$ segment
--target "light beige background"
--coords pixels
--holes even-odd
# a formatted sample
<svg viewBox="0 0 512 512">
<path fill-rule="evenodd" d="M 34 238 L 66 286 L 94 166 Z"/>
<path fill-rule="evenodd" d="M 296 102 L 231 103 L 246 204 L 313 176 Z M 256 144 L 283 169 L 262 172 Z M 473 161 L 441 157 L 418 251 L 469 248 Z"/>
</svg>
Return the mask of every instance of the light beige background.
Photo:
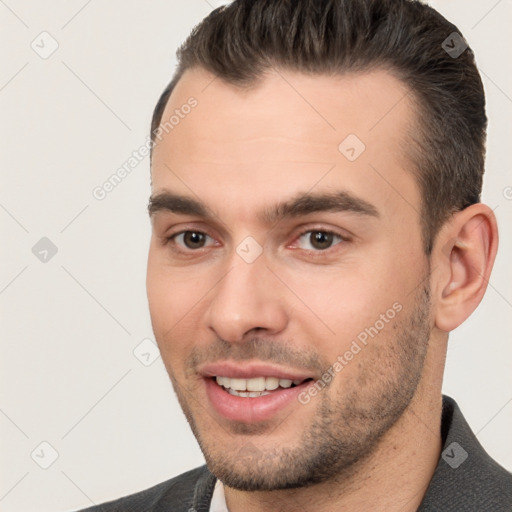
<svg viewBox="0 0 512 512">
<path fill-rule="evenodd" d="M 1 512 L 68 511 L 143 489 L 202 463 L 202 456 L 179 408 L 160 358 L 151 344 L 135 348 L 152 335 L 145 293 L 145 269 L 150 227 L 145 208 L 149 194 L 149 165 L 147 157 L 101 201 L 94 198 L 91 191 L 106 181 L 146 140 L 153 106 L 175 67 L 174 51 L 192 27 L 218 3 L 211 0 L 110 0 L 49 0 L 0 0 L 0 75 L 1 163 L 0 208 L 1 233 L 0 302 L 2 324 L 0 374 L 0 508 Z M 500 252 L 485 301 L 467 323 L 451 335 L 444 391 L 455 397 L 484 447 L 504 466 L 512 470 L 512 388 L 510 369 L 512 350 L 512 235 L 511 121 L 512 117 L 511 30 L 512 0 L 438 0 L 431 3 L 458 26 L 476 53 L 486 90 L 490 120 L 485 201 L 496 211 L 502 234 Z M 45 263 L 38 259 L 31 249 L 43 236 L 49 238 L 59 251 Z M 52 40 L 41 32 L 47 31 L 58 44 L 56 52 L 44 59 L 39 54 L 51 51 Z"/>
</svg>

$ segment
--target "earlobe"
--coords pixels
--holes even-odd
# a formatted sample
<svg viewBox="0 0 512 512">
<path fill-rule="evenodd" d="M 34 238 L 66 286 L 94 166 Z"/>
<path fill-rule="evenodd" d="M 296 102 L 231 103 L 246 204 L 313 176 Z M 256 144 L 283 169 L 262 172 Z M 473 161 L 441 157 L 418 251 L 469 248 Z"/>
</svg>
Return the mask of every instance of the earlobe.
<svg viewBox="0 0 512 512">
<path fill-rule="evenodd" d="M 498 234 L 496 221 L 493 211 L 486 205 L 478 203 L 454 214 L 452 218 L 444 227 L 434 249 L 436 263 L 440 270 L 436 273 L 438 281 L 436 289 L 439 290 L 436 302 L 435 321 L 438 328 L 444 331 L 448 332 L 456 328 L 468 318 L 476 308 L 484 296 L 496 255 L 498 242 Z"/>
</svg>

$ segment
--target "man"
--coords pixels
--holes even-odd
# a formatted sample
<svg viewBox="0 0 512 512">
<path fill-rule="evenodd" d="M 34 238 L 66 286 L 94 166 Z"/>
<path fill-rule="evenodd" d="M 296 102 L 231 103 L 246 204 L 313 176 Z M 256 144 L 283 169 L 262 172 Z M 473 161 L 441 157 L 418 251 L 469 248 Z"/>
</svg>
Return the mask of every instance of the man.
<svg viewBox="0 0 512 512">
<path fill-rule="evenodd" d="M 483 88 L 472 53 L 454 26 L 424 4 L 408 0 L 240 0 L 214 11 L 195 29 L 179 51 L 179 67 L 153 114 L 152 192 L 149 207 L 153 230 L 148 262 L 147 288 L 154 334 L 178 399 L 208 464 L 144 491 L 88 510 L 105 511 L 411 511 L 504 511 L 512 508 L 512 476 L 485 453 L 453 400 L 440 395 L 448 335 L 474 311 L 484 295 L 498 245 L 497 225 L 492 210 L 480 202 L 486 125 Z"/>
</svg>

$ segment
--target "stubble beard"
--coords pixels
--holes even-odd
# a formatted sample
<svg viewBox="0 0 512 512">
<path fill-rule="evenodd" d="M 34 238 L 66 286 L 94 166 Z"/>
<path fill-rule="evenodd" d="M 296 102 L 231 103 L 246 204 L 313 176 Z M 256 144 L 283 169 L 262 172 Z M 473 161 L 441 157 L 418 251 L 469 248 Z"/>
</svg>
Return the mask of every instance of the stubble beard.
<svg viewBox="0 0 512 512">
<path fill-rule="evenodd" d="M 277 446 L 270 450 L 259 449 L 257 441 L 250 440 L 229 452 L 229 439 L 217 445 L 207 429 L 199 427 L 193 409 L 213 421 L 202 408 L 194 404 L 192 391 L 185 392 L 169 372 L 179 402 L 204 455 L 209 470 L 227 486 L 243 491 L 270 491 L 304 487 L 351 475 L 360 463 L 371 456 L 383 435 L 397 422 L 411 402 L 421 379 L 430 335 L 430 289 L 426 286 L 417 294 L 414 308 L 407 316 L 389 325 L 395 332 L 385 340 L 379 340 L 381 333 L 360 352 L 365 358 L 349 363 L 358 365 L 358 371 L 352 379 L 346 381 L 336 395 L 332 385 L 322 391 L 308 404 L 299 407 L 317 407 L 315 419 L 292 446 Z M 271 434 L 274 429 L 263 424 L 253 426 L 241 424 L 232 426 L 232 434 L 235 439 L 237 435 Z M 227 435 L 225 428 L 214 429 L 222 436 Z M 343 370 L 338 378 L 343 378 Z"/>
</svg>

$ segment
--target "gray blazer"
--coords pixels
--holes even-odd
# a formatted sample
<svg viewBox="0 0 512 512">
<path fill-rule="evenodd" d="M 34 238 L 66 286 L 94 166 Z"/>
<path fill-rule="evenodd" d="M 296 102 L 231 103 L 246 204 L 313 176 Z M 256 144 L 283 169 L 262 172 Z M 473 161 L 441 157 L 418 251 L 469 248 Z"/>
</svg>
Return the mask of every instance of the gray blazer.
<svg viewBox="0 0 512 512">
<path fill-rule="evenodd" d="M 487 454 L 471 430 L 455 401 L 444 395 L 441 427 L 443 443 L 442 455 L 418 512 L 512 512 L 512 474 L 505 470 Z M 135 494 L 82 510 L 81 512 L 208 512 L 216 480 L 205 465 Z"/>
</svg>

